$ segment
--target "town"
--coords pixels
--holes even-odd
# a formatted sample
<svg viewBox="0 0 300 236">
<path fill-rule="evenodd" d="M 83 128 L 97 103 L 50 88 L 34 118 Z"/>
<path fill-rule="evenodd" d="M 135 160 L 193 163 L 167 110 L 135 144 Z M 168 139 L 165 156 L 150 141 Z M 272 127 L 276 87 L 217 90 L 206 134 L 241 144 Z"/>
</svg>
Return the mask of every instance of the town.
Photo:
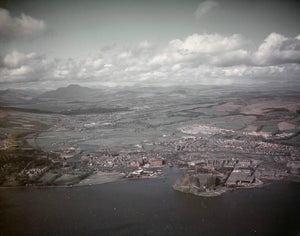
<svg viewBox="0 0 300 236">
<path fill-rule="evenodd" d="M 161 93 L 151 95 L 151 99 L 141 97 L 149 90 L 134 94 L 123 91 L 102 96 L 100 104 L 110 104 L 110 108 L 103 107 L 92 101 L 75 102 L 73 97 L 62 100 L 55 100 L 56 95 L 73 94 L 73 89 L 82 90 L 99 98 L 99 91 L 72 85 L 65 88 L 47 92 L 30 103 L 28 108 L 0 108 L 0 120 L 4 126 L 0 130 L 0 153 L 1 157 L 0 186 L 79 186 L 105 183 L 128 179 L 159 178 L 165 175 L 166 168 L 180 168 L 184 173 L 172 187 L 177 190 L 203 196 L 214 196 L 235 188 L 261 186 L 270 181 L 284 179 L 297 181 L 299 177 L 300 148 L 298 142 L 300 129 L 299 120 L 299 97 L 290 97 L 282 98 L 274 97 L 259 99 L 214 98 L 213 100 L 199 97 L 197 93 L 188 96 L 178 105 L 176 100 Z M 50 102 L 54 108 L 50 111 L 40 110 L 43 103 L 47 106 Z"/>
</svg>

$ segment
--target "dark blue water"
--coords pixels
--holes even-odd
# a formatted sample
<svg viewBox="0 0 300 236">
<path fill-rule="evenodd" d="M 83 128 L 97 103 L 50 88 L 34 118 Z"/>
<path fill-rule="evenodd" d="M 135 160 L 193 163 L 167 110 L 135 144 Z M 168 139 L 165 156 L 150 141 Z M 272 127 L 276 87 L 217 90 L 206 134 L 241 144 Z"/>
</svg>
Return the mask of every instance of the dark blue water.
<svg viewBox="0 0 300 236">
<path fill-rule="evenodd" d="M 189 195 L 174 191 L 171 186 L 179 175 L 179 170 L 166 168 L 167 173 L 164 177 L 157 179 L 129 180 L 101 185 L 71 188 L 34 188 L 0 189 L 0 229 L 1 235 L 300 235 L 300 183 L 286 182 L 277 182 L 258 189 L 246 189 L 229 192 L 221 196 L 213 198 L 206 198 Z"/>
</svg>

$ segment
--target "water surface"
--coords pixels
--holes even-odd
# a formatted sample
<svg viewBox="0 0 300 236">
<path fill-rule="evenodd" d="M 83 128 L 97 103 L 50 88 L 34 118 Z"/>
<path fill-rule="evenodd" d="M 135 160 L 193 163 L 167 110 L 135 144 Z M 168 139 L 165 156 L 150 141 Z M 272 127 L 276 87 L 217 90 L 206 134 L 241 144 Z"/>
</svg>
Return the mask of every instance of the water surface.
<svg viewBox="0 0 300 236">
<path fill-rule="evenodd" d="M 174 191 L 171 186 L 176 180 L 181 171 L 175 168 L 166 168 L 167 173 L 164 177 L 155 179 L 129 180 L 100 185 L 68 188 L 26 188 L 0 189 L 0 229 L 1 235 L 300 235 L 299 217 L 300 201 L 300 183 L 290 182 L 276 182 L 259 189 L 245 189 L 228 192 L 220 196 L 212 198 L 198 197 Z"/>
</svg>

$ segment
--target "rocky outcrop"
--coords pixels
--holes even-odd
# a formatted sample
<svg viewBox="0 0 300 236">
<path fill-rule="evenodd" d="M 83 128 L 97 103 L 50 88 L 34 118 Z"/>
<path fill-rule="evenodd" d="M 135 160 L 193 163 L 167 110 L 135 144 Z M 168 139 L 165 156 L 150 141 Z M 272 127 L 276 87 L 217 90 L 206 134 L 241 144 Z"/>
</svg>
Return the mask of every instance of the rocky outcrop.
<svg viewBox="0 0 300 236">
<path fill-rule="evenodd" d="M 195 176 L 188 174 L 184 174 L 179 178 L 173 186 L 174 189 L 182 192 L 196 194 L 204 190 L 201 186 L 199 179 Z"/>
<path fill-rule="evenodd" d="M 213 196 L 217 196 L 227 191 L 227 188 L 221 185 L 220 181 L 217 177 L 213 175 L 207 174 L 194 175 L 186 173 L 186 174 L 182 175 L 175 183 L 173 186 L 173 189 L 182 192 L 186 193 L 190 193 L 199 196 L 203 196 L 208 197 Z"/>
</svg>

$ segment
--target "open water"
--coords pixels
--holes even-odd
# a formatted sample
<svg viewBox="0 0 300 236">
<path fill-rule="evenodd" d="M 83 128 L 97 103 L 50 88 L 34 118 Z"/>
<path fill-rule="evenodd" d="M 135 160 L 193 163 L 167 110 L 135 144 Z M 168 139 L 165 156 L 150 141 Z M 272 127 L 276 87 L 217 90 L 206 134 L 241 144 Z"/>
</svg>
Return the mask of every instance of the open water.
<svg viewBox="0 0 300 236">
<path fill-rule="evenodd" d="M 268 185 L 262 188 L 237 190 L 228 192 L 218 197 L 208 198 L 193 196 L 172 190 L 172 185 L 182 172 L 175 168 L 165 168 L 166 176 L 154 179 L 128 180 L 100 185 L 79 187 L 29 188 L 0 189 L 0 235 L 296 235 L 300 235 L 300 183 L 280 181 Z"/>
</svg>

